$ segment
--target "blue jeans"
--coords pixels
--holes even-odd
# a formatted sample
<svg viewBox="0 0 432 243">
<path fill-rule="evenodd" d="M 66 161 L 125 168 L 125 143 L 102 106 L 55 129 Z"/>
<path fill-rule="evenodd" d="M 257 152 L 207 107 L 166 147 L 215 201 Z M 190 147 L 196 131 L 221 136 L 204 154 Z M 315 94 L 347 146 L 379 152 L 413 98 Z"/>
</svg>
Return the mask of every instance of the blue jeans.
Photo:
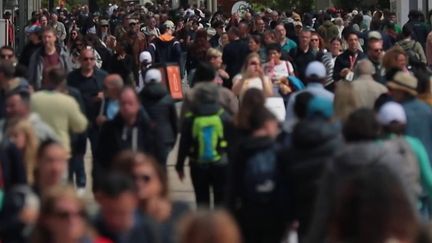
<svg viewBox="0 0 432 243">
<path fill-rule="evenodd" d="M 73 184 L 74 182 L 75 181 L 75 184 L 78 188 L 81 188 L 86 186 L 86 176 L 84 162 L 84 154 L 80 154 L 82 155 L 72 155 L 72 156 L 69 161 L 69 181 Z M 75 176 L 75 180 L 74 180 L 74 174 Z"/>
</svg>

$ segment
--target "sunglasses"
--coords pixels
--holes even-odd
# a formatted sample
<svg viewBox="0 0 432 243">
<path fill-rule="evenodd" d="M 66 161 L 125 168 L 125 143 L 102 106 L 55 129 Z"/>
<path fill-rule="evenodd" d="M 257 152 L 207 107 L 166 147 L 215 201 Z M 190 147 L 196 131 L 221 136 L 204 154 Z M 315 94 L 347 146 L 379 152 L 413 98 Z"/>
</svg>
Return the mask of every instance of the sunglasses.
<svg viewBox="0 0 432 243">
<path fill-rule="evenodd" d="M 103 25 L 100 27 L 110 27 L 107 25 Z"/>
<path fill-rule="evenodd" d="M 383 49 L 375 49 L 371 51 L 378 53 L 383 51 Z"/>
<path fill-rule="evenodd" d="M 134 179 L 137 181 L 141 181 L 145 183 L 149 183 L 151 181 L 152 177 L 148 175 L 142 174 L 144 175 L 134 175 Z"/>
<path fill-rule="evenodd" d="M 93 61 L 96 59 L 94 57 L 88 58 L 90 57 L 86 57 L 82 59 L 84 60 L 82 61 Z"/>
<path fill-rule="evenodd" d="M 77 212 L 73 212 L 58 210 L 53 213 L 54 216 L 58 218 L 63 220 L 70 219 L 74 217 L 85 218 L 86 216 L 86 212 L 83 210 L 81 210 Z"/>
</svg>

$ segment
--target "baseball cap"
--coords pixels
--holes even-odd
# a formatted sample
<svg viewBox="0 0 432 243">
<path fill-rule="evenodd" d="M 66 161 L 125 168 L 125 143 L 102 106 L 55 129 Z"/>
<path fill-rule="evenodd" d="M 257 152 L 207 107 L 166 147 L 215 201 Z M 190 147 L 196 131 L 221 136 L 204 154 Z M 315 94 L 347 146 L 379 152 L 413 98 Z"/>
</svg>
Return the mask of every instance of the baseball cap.
<svg viewBox="0 0 432 243">
<path fill-rule="evenodd" d="M 174 23 L 170 20 L 166 20 L 163 25 L 168 28 L 172 29 L 176 28 L 175 27 Z"/>
<path fill-rule="evenodd" d="M 140 63 L 145 63 L 143 62 L 150 63 L 152 62 L 152 57 L 150 53 L 151 52 L 145 51 L 144 51 L 140 53 L 139 59 Z"/>
<path fill-rule="evenodd" d="M 27 34 L 38 33 L 41 31 L 41 27 L 36 25 L 33 25 L 27 29 L 26 32 Z"/>
<path fill-rule="evenodd" d="M 333 115 L 334 110 L 332 101 L 323 97 L 315 96 L 309 102 L 307 106 L 307 116 L 310 118 L 316 117 L 320 117 L 326 119 L 330 119 Z"/>
<path fill-rule="evenodd" d="M 317 61 L 312 61 L 314 62 L 309 63 L 306 69 L 305 75 L 307 79 L 308 78 L 322 79 L 326 78 L 326 69 L 325 67 L 321 62 Z"/>
<path fill-rule="evenodd" d="M 380 108 L 378 112 L 377 117 L 378 122 L 382 125 L 389 125 L 393 122 L 396 122 L 402 124 L 406 124 L 407 120 L 406 114 L 402 106 L 398 103 L 391 101 L 386 103 Z"/>
<path fill-rule="evenodd" d="M 103 19 L 101 20 L 99 21 L 101 22 L 99 22 L 101 26 L 105 26 L 110 24 L 109 23 L 107 20 Z"/>
<path fill-rule="evenodd" d="M 368 34 L 368 39 L 373 39 L 382 40 L 382 36 L 380 32 L 376 31 L 370 31 Z"/>
<path fill-rule="evenodd" d="M 161 83 L 162 81 L 162 76 L 160 70 L 153 68 L 148 70 L 147 69 L 147 73 L 146 71 L 144 82 L 147 84 L 154 82 L 155 83 Z"/>
</svg>

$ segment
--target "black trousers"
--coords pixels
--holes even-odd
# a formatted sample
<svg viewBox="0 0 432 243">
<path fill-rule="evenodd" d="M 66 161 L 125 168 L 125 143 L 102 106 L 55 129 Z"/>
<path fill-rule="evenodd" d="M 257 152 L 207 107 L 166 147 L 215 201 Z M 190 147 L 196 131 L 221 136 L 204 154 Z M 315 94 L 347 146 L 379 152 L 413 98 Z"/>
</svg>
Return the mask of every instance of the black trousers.
<svg viewBox="0 0 432 243">
<path fill-rule="evenodd" d="M 190 166 L 191 176 L 193 187 L 194 188 L 197 205 L 203 207 L 210 207 L 211 204 L 210 199 L 210 188 L 214 189 L 213 190 L 214 206 L 219 206 L 223 204 L 226 190 L 227 166 L 226 164 L 200 164 L 192 162 Z"/>
</svg>

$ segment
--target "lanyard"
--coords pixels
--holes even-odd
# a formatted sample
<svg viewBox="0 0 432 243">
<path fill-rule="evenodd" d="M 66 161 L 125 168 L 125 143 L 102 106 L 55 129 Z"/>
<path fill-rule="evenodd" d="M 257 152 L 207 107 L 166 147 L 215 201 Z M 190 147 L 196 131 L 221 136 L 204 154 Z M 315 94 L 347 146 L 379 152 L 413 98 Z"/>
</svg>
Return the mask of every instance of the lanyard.
<svg viewBox="0 0 432 243">
<path fill-rule="evenodd" d="M 350 61 L 350 70 L 353 70 L 354 67 L 358 56 L 357 52 L 354 56 L 350 55 L 349 57 Z"/>
</svg>

